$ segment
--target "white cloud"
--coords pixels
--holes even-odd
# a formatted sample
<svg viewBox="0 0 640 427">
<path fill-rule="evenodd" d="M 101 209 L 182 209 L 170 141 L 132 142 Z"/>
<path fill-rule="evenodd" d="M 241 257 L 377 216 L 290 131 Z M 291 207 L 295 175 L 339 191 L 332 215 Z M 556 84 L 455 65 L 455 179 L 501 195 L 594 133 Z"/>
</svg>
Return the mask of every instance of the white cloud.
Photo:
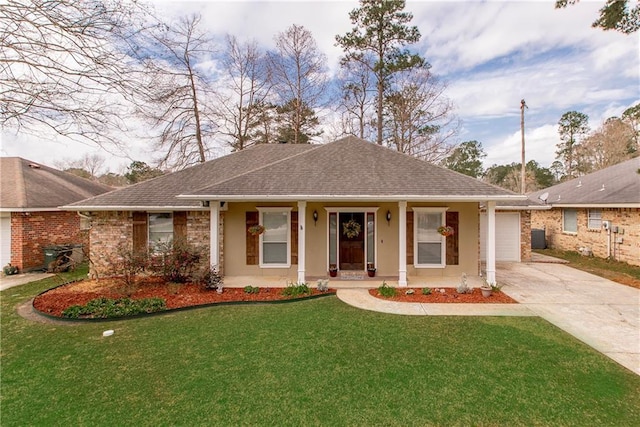
<svg viewBox="0 0 640 427">
<path fill-rule="evenodd" d="M 557 126 L 548 124 L 543 126 L 534 128 L 530 130 L 525 129 L 525 163 L 534 160 L 543 167 L 548 167 L 555 159 L 556 146 L 559 141 Z M 485 149 L 487 156 L 484 162 L 485 167 L 497 164 L 521 163 L 521 154 L 522 140 L 520 131 L 519 130 L 510 134 L 505 138 L 494 143 Z"/>
</svg>

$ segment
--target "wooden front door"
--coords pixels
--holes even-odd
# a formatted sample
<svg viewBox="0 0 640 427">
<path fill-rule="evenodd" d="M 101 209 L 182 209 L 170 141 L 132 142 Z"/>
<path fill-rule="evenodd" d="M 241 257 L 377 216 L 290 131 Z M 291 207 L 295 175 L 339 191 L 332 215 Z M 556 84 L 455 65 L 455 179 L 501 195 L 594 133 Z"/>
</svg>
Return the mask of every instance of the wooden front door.
<svg viewBox="0 0 640 427">
<path fill-rule="evenodd" d="M 340 263 L 339 270 L 355 270 L 364 271 L 365 267 L 365 243 L 366 225 L 364 219 L 364 213 L 340 213 L 338 225 L 339 245 L 339 259 Z M 359 224 L 359 232 L 356 234 L 358 227 L 354 225 Z"/>
</svg>

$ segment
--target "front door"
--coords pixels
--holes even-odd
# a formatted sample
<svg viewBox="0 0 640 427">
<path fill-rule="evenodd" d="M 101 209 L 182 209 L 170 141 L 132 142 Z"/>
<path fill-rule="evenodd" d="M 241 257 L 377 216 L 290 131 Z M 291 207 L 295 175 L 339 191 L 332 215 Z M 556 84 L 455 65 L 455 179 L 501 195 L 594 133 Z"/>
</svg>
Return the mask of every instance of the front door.
<svg viewBox="0 0 640 427">
<path fill-rule="evenodd" d="M 339 215 L 338 229 L 339 241 L 339 259 L 340 263 L 339 270 L 356 270 L 363 271 L 365 268 L 365 240 L 366 228 L 364 219 L 366 215 L 362 212 L 358 213 L 345 213 L 341 212 Z"/>
</svg>

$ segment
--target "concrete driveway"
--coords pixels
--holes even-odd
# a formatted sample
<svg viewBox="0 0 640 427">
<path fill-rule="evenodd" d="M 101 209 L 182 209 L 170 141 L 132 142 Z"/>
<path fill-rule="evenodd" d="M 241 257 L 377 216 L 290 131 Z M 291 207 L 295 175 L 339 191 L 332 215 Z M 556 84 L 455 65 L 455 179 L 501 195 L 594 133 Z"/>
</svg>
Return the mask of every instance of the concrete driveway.
<svg viewBox="0 0 640 427">
<path fill-rule="evenodd" d="M 498 263 L 497 268 L 497 282 L 505 285 L 502 290 L 534 313 L 574 336 L 627 368 L 640 375 L 640 290 L 611 281 L 561 264 L 551 263 Z"/>
</svg>

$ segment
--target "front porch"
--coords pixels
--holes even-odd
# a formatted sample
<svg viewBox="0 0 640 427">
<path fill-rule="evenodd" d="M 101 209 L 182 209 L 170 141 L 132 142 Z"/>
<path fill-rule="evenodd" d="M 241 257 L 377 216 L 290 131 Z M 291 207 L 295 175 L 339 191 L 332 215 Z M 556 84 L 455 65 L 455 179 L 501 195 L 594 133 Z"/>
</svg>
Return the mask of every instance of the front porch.
<svg viewBox="0 0 640 427">
<path fill-rule="evenodd" d="M 309 286 L 315 288 L 318 280 L 328 280 L 328 287 L 336 289 L 365 288 L 376 288 L 382 285 L 383 281 L 388 285 L 394 287 L 402 287 L 399 283 L 398 276 L 377 276 L 369 279 L 364 272 L 364 277 L 352 278 L 321 276 L 311 276 L 307 277 L 306 282 Z M 234 288 L 242 288 L 249 285 L 254 286 L 276 288 L 284 288 L 293 281 L 290 278 L 281 276 L 230 276 L 224 278 L 224 286 Z M 425 277 L 409 276 L 408 280 L 408 284 L 403 286 L 421 288 L 425 287 L 434 288 L 442 287 L 455 288 L 460 284 L 461 277 L 448 276 L 444 277 Z M 469 287 L 480 287 L 483 282 L 482 277 L 467 275 L 467 283 Z"/>
</svg>

